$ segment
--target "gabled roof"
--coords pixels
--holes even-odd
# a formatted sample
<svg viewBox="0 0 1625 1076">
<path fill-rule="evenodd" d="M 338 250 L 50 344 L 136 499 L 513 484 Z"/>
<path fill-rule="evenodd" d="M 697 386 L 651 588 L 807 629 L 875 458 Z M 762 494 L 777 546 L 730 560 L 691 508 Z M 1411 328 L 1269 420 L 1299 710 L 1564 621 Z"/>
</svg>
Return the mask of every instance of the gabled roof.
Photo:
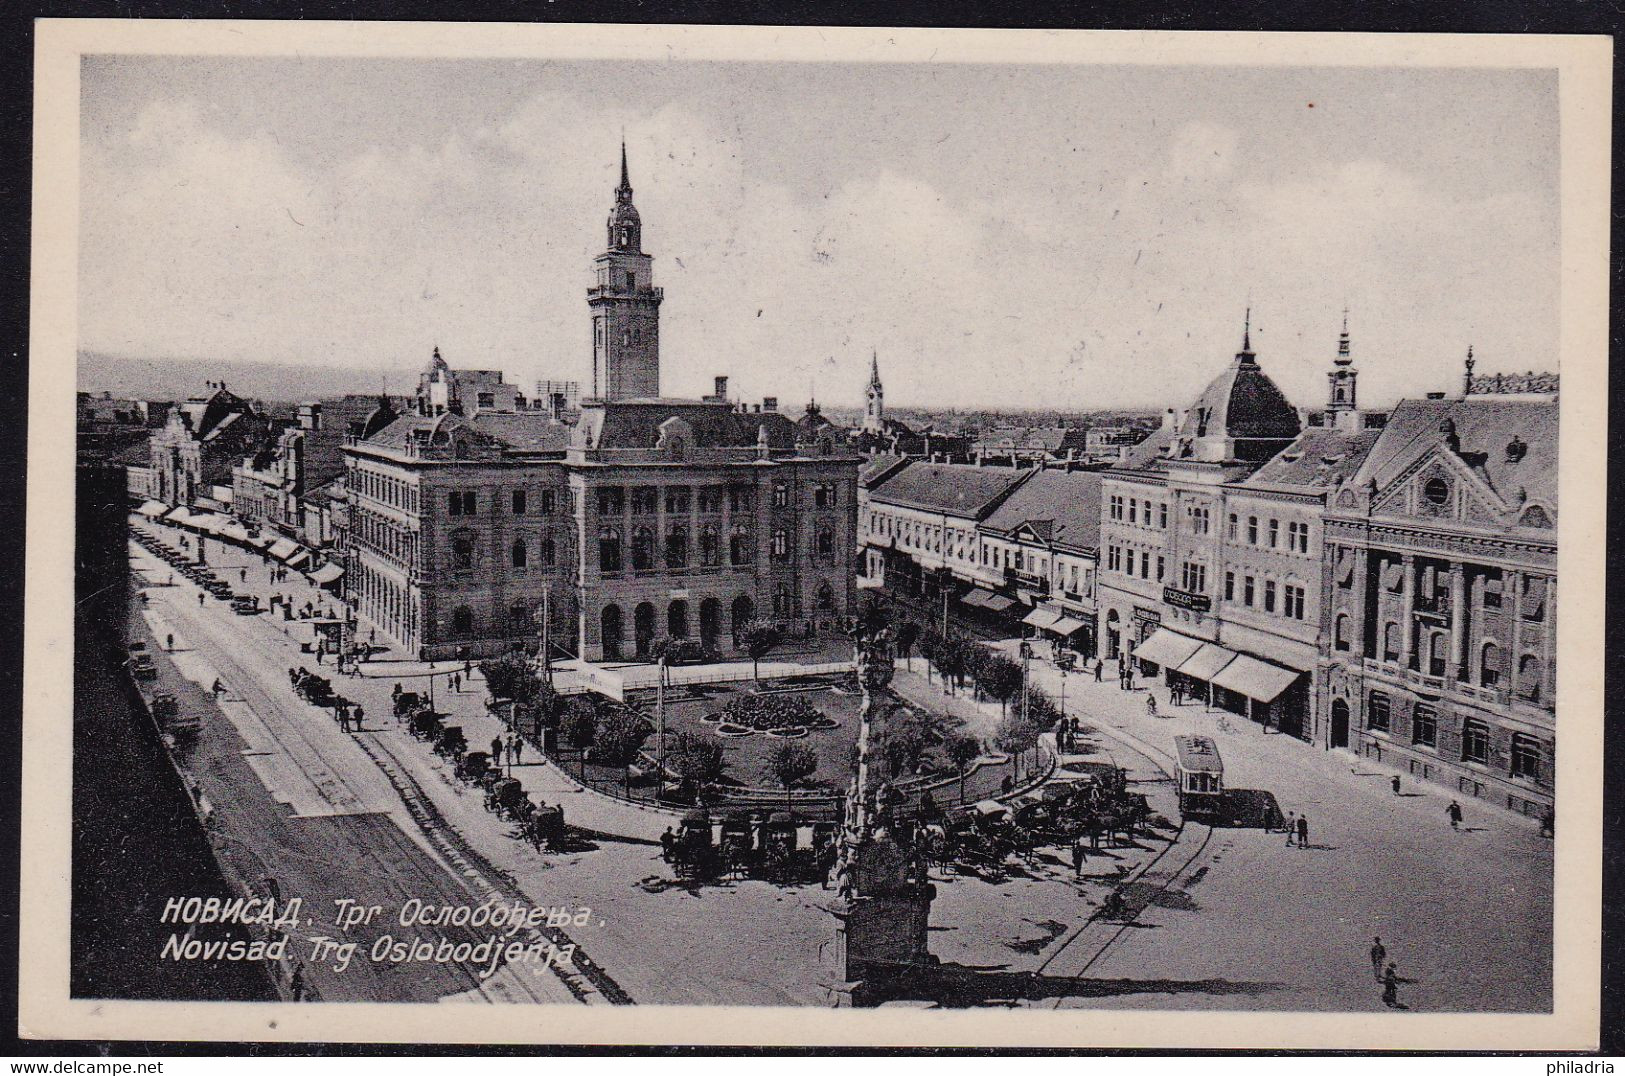
<svg viewBox="0 0 1625 1076">
<path fill-rule="evenodd" d="M 669 399 L 635 399 L 604 402 L 585 406 L 576 431 L 586 447 L 599 449 L 620 448 L 652 449 L 659 441 L 661 424 L 672 417 L 682 418 L 692 430 L 696 448 L 755 447 L 762 427 L 767 429 L 769 448 L 776 450 L 795 450 L 800 432 L 794 422 L 780 412 L 742 412 L 727 403 Z"/>
<path fill-rule="evenodd" d="M 980 520 L 996 507 L 1005 496 L 1037 472 L 1030 470 L 978 467 L 967 465 L 914 462 L 890 478 L 869 494 L 872 500 L 900 506 L 945 513 Z"/>
<path fill-rule="evenodd" d="M 982 523 L 983 528 L 1001 533 L 1012 533 L 1027 524 L 1040 539 L 1075 548 L 1090 549 L 1098 547 L 1102 471 L 1080 471 L 1041 470 L 1032 473 L 1032 478 L 1014 491 Z"/>
<path fill-rule="evenodd" d="M 1381 430 L 1350 432 L 1318 427 L 1307 429 L 1290 445 L 1272 458 L 1241 485 L 1252 487 L 1300 487 L 1318 490 L 1333 488 L 1356 473 L 1379 438 Z"/>
<path fill-rule="evenodd" d="M 1353 481 L 1360 486 L 1374 481 L 1380 490 L 1396 479 L 1431 446 L 1446 445 L 1453 433 L 1457 457 L 1512 509 L 1524 503 L 1540 504 L 1555 521 L 1558 496 L 1558 403 L 1554 400 L 1472 395 L 1456 400 L 1404 400 L 1396 407 Z"/>
<path fill-rule="evenodd" d="M 860 485 L 865 488 L 871 488 L 893 475 L 909 462 L 909 457 L 900 454 L 880 453 L 870 457 L 860 470 L 859 477 Z"/>
</svg>

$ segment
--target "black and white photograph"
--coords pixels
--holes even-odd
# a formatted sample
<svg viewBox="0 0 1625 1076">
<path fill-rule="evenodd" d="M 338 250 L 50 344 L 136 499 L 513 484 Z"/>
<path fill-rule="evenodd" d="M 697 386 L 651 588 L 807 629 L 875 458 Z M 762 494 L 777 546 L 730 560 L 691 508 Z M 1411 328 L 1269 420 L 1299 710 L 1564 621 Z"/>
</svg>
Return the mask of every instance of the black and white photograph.
<svg viewBox="0 0 1625 1076">
<path fill-rule="evenodd" d="M 34 448 L 30 482 L 22 1033 L 313 1040 L 1583 1048 L 1596 1043 L 1609 41 L 1436 38 L 1407 49 L 1368 38 L 624 27 L 193 25 L 167 46 L 159 24 L 42 25 L 38 88 L 64 112 L 36 158 Z"/>
</svg>

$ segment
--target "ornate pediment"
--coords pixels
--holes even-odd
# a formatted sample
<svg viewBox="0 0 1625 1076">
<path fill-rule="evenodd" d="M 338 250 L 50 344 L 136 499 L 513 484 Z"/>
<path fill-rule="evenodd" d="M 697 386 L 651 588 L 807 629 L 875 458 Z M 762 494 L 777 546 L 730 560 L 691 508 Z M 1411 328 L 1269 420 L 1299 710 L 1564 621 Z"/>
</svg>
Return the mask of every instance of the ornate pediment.
<svg viewBox="0 0 1625 1076">
<path fill-rule="evenodd" d="M 1507 508 L 1496 494 L 1463 460 L 1443 446 L 1436 446 L 1421 455 L 1373 496 L 1371 510 L 1372 515 L 1405 516 L 1451 521 L 1468 521 L 1495 525 L 1503 522 Z"/>
</svg>

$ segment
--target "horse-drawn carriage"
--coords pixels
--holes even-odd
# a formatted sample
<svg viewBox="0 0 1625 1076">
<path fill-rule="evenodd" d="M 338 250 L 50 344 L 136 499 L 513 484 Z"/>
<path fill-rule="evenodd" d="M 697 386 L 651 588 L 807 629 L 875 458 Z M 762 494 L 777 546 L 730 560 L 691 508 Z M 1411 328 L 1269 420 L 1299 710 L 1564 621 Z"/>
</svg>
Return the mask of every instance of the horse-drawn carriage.
<svg viewBox="0 0 1625 1076">
<path fill-rule="evenodd" d="M 331 681 L 327 678 L 313 673 L 306 669 L 301 668 L 292 673 L 292 683 L 295 690 L 304 700 L 316 706 L 327 707 L 332 705 L 334 694 Z"/>
<path fill-rule="evenodd" d="M 684 814 L 667 854 L 677 879 L 686 881 L 710 879 L 721 873 L 724 861 L 720 849 L 713 839 L 713 827 L 709 812 L 703 808 Z"/>
<path fill-rule="evenodd" d="M 468 751 L 463 754 L 456 764 L 455 773 L 459 779 L 472 784 L 478 784 L 491 767 L 491 755 L 482 751 Z"/>
<path fill-rule="evenodd" d="M 421 741 L 433 742 L 437 739 L 444 726 L 444 716 L 428 708 L 421 708 L 412 712 L 408 726 L 411 736 Z"/>
<path fill-rule="evenodd" d="M 562 847 L 566 834 L 563 812 L 561 806 L 544 804 L 535 805 L 521 826 L 522 836 L 538 850 L 556 850 Z"/>
<path fill-rule="evenodd" d="M 398 719 L 426 705 L 426 698 L 417 692 L 409 691 L 402 691 L 394 697 L 393 709 L 394 716 Z"/>
<path fill-rule="evenodd" d="M 461 726 L 443 725 L 435 737 L 432 747 L 435 753 L 445 759 L 455 761 L 460 759 L 467 750 L 467 742 Z"/>
<path fill-rule="evenodd" d="M 487 787 L 485 802 L 487 809 L 512 822 L 523 822 L 532 806 L 528 794 L 517 779 L 510 777 L 499 777 Z"/>
</svg>

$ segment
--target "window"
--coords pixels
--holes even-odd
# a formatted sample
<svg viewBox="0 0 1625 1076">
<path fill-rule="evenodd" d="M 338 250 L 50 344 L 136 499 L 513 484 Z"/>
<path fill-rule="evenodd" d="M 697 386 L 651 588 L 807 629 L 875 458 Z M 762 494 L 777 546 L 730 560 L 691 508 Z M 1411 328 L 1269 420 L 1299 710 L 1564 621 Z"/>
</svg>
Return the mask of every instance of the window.
<svg viewBox="0 0 1625 1076">
<path fill-rule="evenodd" d="M 1538 779 L 1541 754 L 1540 742 L 1533 737 L 1522 733 L 1513 733 L 1511 745 L 1511 773 L 1515 777 Z"/>
<path fill-rule="evenodd" d="M 1480 683 L 1482 687 L 1492 688 L 1498 686 L 1501 678 L 1502 660 L 1500 649 L 1492 642 L 1486 642 L 1481 649 L 1480 674 Z"/>
<path fill-rule="evenodd" d="M 700 562 L 702 566 L 711 567 L 718 565 L 719 549 L 719 536 L 716 526 L 712 524 L 707 524 L 702 527 L 700 539 Z"/>
<path fill-rule="evenodd" d="M 1227 532 L 1227 538 L 1233 541 L 1237 539 L 1238 535 L 1238 516 L 1235 512 L 1228 515 Z"/>
<path fill-rule="evenodd" d="M 1191 533 L 1198 535 L 1207 535 L 1210 530 L 1210 510 L 1206 507 L 1193 507 L 1188 510 Z"/>
<path fill-rule="evenodd" d="M 602 572 L 618 572 L 622 569 L 621 540 L 620 531 L 612 527 L 605 527 L 600 531 L 599 546 L 599 567 Z"/>
<path fill-rule="evenodd" d="M 1450 486 L 1444 479 L 1436 477 L 1427 481 L 1424 487 L 1424 494 L 1428 501 L 1436 505 L 1443 505 L 1448 501 L 1450 494 Z"/>
<path fill-rule="evenodd" d="M 1159 504 L 1159 521 L 1158 526 L 1163 529 L 1166 529 L 1168 525 L 1167 519 L 1168 511 L 1168 507 L 1166 503 Z M 1204 509 L 1204 515 L 1206 510 Z"/>
<path fill-rule="evenodd" d="M 522 489 L 512 490 L 512 513 L 516 515 L 523 515 L 526 511 L 526 491 Z"/>
<path fill-rule="evenodd" d="M 510 607 L 508 611 L 508 622 L 510 634 L 527 634 L 534 630 L 533 617 L 532 611 L 526 606 L 517 604 Z"/>
<path fill-rule="evenodd" d="M 556 510 L 556 493 L 552 490 L 543 490 L 540 495 L 540 512 L 543 514 L 553 514 Z"/>
<path fill-rule="evenodd" d="M 1372 692 L 1369 698 L 1367 717 L 1367 727 L 1373 731 L 1388 732 L 1391 727 L 1391 704 L 1388 696 L 1380 692 Z"/>
<path fill-rule="evenodd" d="M 1243 602 L 1248 607 L 1252 607 L 1255 602 L 1255 580 L 1253 576 L 1249 575 L 1244 577 Z"/>
<path fill-rule="evenodd" d="M 1476 719 L 1468 719 L 1463 722 L 1462 733 L 1462 760 L 1482 764 L 1489 762 L 1489 730 L 1485 723 Z"/>
<path fill-rule="evenodd" d="M 647 527 L 639 527 L 633 531 L 631 547 L 632 567 L 634 571 L 651 571 L 654 566 L 654 536 L 652 530 Z"/>
<path fill-rule="evenodd" d="M 773 603 L 775 614 L 781 616 L 787 616 L 792 614 L 794 606 L 793 591 L 788 583 L 781 582 L 775 585 Z"/>
<path fill-rule="evenodd" d="M 675 524 L 667 531 L 665 555 L 666 563 L 669 568 L 682 568 L 687 566 L 688 558 L 688 534 L 686 526 L 679 524 Z"/>
<path fill-rule="evenodd" d="M 1287 548 L 1292 551 L 1306 553 L 1308 549 L 1308 523 L 1294 521 L 1288 523 L 1288 541 Z"/>
<path fill-rule="evenodd" d="M 1397 662 L 1400 658 L 1400 633 L 1398 624 L 1390 622 L 1384 625 L 1383 634 L 1383 660 L 1389 662 Z"/>
<path fill-rule="evenodd" d="M 1165 562 L 1162 556 L 1156 557 L 1156 578 L 1158 582 L 1163 581 L 1165 574 Z M 1150 561 L 1149 555 L 1142 555 L 1142 578 L 1148 577 L 1146 569 Z"/>
<path fill-rule="evenodd" d="M 1123 497 L 1120 495 L 1112 495 L 1109 499 L 1109 518 L 1114 521 L 1121 521 L 1124 517 L 1124 510 Z"/>
<path fill-rule="evenodd" d="M 1526 654 L 1520 659 L 1518 673 L 1518 695 L 1526 701 L 1538 702 L 1542 699 L 1543 677 L 1540 659 L 1534 654 Z"/>
<path fill-rule="evenodd" d="M 1443 632 L 1436 632 L 1430 637 L 1429 654 L 1429 675 L 1436 677 L 1442 677 L 1446 675 L 1449 651 L 1449 636 Z"/>
<path fill-rule="evenodd" d="M 835 544 L 833 531 L 826 525 L 820 528 L 817 534 L 815 551 L 820 558 L 833 558 L 835 554 Z"/>
<path fill-rule="evenodd" d="M 474 515 L 477 511 L 477 494 L 473 491 L 450 491 L 448 495 L 448 511 L 450 515 Z"/>
<path fill-rule="evenodd" d="M 1280 527 L 1279 520 L 1271 518 L 1268 524 L 1268 544 L 1269 548 L 1278 548 Z"/>
<path fill-rule="evenodd" d="M 1305 591 L 1303 587 L 1293 584 L 1285 584 L 1283 591 L 1283 612 L 1286 617 L 1302 621 L 1305 617 Z"/>
<path fill-rule="evenodd" d="M 789 547 L 787 531 L 783 528 L 776 528 L 772 533 L 770 541 L 770 554 L 774 560 L 783 560 L 788 557 Z"/>
<path fill-rule="evenodd" d="M 1138 500 L 1131 498 L 1128 501 L 1128 521 L 1131 525 L 1137 523 Z"/>
<path fill-rule="evenodd" d="M 773 506 L 780 508 L 789 506 L 789 492 L 787 483 L 783 482 L 775 482 L 773 488 Z"/>
<path fill-rule="evenodd" d="M 632 489 L 631 511 L 632 515 L 651 515 L 656 513 L 658 502 L 658 490 L 651 487 L 641 487 Z"/>
<path fill-rule="evenodd" d="M 1181 582 L 1183 591 L 1198 593 L 1204 592 L 1206 587 L 1205 570 L 1205 565 L 1186 562 L 1182 566 Z"/>
<path fill-rule="evenodd" d="M 747 487 L 730 487 L 729 492 L 729 510 L 733 512 L 750 511 L 754 510 L 754 491 Z"/>
<path fill-rule="evenodd" d="M 1114 545 L 1110 545 L 1107 550 L 1108 570 L 1118 572 L 1122 570 L 1122 566 L 1121 547 Z"/>
<path fill-rule="evenodd" d="M 523 538 L 514 540 L 511 549 L 511 562 L 513 567 L 520 568 L 527 567 L 527 549 Z"/>
<path fill-rule="evenodd" d="M 1412 719 L 1412 743 L 1419 746 L 1435 747 L 1437 738 L 1437 713 L 1429 706 L 1418 704 L 1414 709 Z"/>
<path fill-rule="evenodd" d="M 466 570 L 474 568 L 474 546 L 472 538 L 464 533 L 453 536 L 452 549 L 453 568 L 457 570 Z"/>
<path fill-rule="evenodd" d="M 556 548 L 555 541 L 551 533 L 543 533 L 539 545 L 539 561 L 545 567 L 553 567 L 556 562 Z"/>
<path fill-rule="evenodd" d="M 688 487 L 669 487 L 665 493 L 665 507 L 667 513 L 687 513 L 690 509 L 690 491 Z"/>
<path fill-rule="evenodd" d="M 833 508 L 836 503 L 836 486 L 832 483 L 823 483 L 815 487 L 814 496 L 815 506 L 819 508 Z"/>
<path fill-rule="evenodd" d="M 821 582 L 817 590 L 817 607 L 822 611 L 828 611 L 834 609 L 834 592 L 832 586 L 827 582 Z"/>
<path fill-rule="evenodd" d="M 730 537 L 730 563 L 735 566 L 750 564 L 753 559 L 753 548 L 749 529 L 742 524 L 737 524 L 733 527 Z"/>
<path fill-rule="evenodd" d="M 453 610 L 451 628 L 454 637 L 465 638 L 472 636 L 473 632 L 473 616 L 471 610 L 465 606 L 460 606 Z"/>
<path fill-rule="evenodd" d="M 1126 548 L 1124 552 L 1125 556 L 1125 574 L 1131 576 L 1135 575 L 1136 551 L 1132 548 Z"/>
<path fill-rule="evenodd" d="M 1500 577 L 1488 577 L 1484 579 L 1482 595 L 1482 606 L 1487 609 L 1500 609 L 1502 605 L 1503 582 Z"/>
<path fill-rule="evenodd" d="M 721 511 L 722 499 L 721 489 L 716 488 L 701 488 L 697 494 L 697 508 L 702 513 L 716 513 Z"/>
<path fill-rule="evenodd" d="M 1346 652 L 1350 650 L 1350 617 L 1345 614 L 1340 614 L 1336 617 L 1334 631 L 1334 646 L 1336 650 Z"/>
<path fill-rule="evenodd" d="M 1257 517 L 1249 517 L 1248 521 L 1247 536 L 1248 543 L 1255 545 L 1258 543 L 1258 521 Z"/>
<path fill-rule="evenodd" d="M 621 488 L 604 488 L 598 490 L 598 514 L 603 515 L 620 515 L 623 511 L 623 497 Z"/>
<path fill-rule="evenodd" d="M 1265 612 L 1274 612 L 1276 600 L 1276 583 L 1272 580 L 1265 580 L 1263 591 L 1263 608 Z"/>
<path fill-rule="evenodd" d="M 1226 571 L 1224 581 L 1224 600 L 1232 602 L 1235 598 L 1235 573 L 1232 571 Z"/>
</svg>

